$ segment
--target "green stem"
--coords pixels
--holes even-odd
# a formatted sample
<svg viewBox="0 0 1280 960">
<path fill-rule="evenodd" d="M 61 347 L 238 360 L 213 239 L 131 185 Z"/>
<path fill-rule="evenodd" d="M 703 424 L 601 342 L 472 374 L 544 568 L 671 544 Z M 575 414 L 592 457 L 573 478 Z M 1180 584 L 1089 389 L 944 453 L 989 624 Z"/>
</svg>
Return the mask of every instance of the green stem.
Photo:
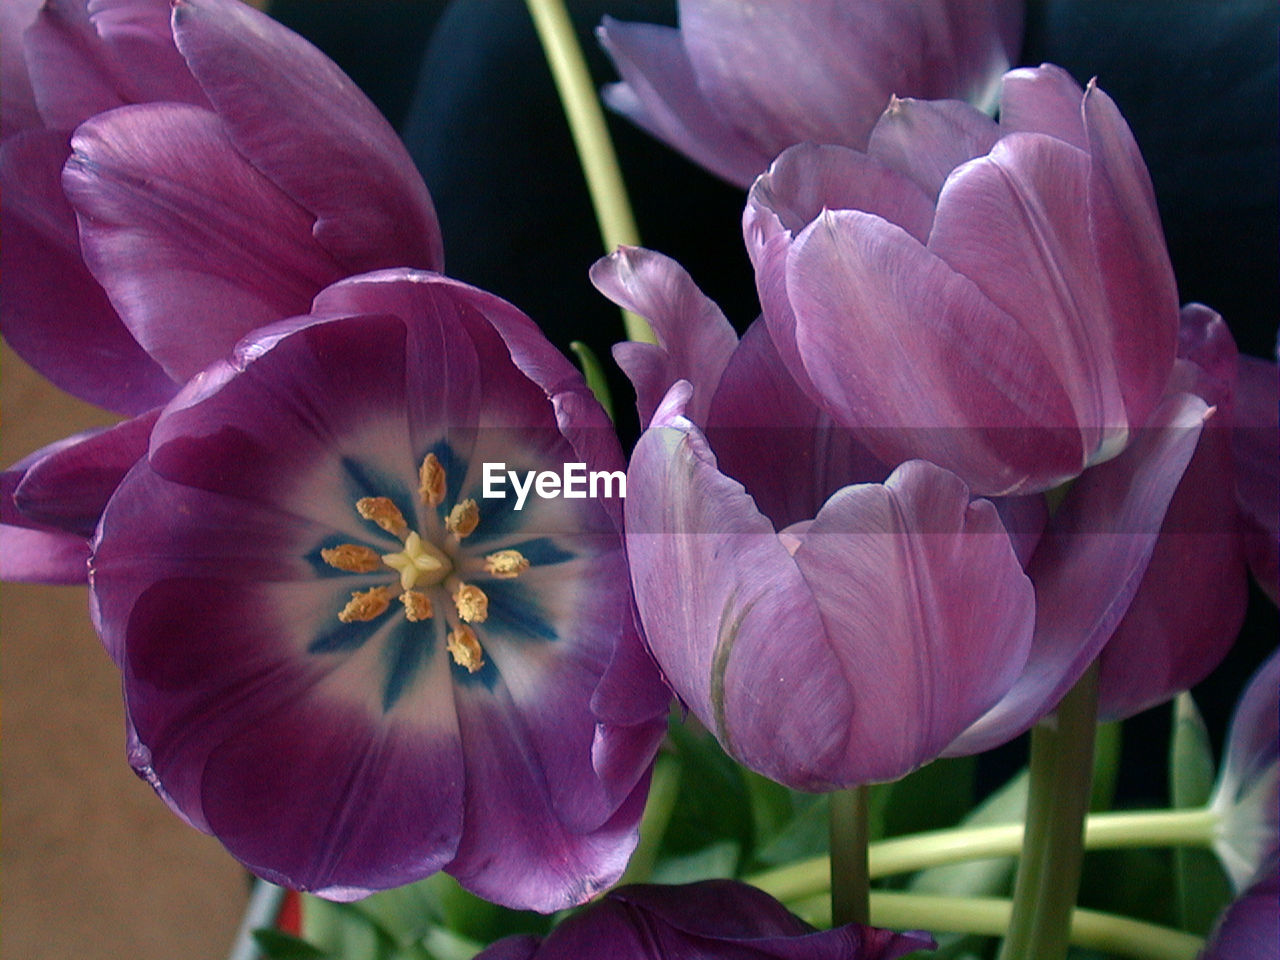
<svg viewBox="0 0 1280 960">
<path fill-rule="evenodd" d="M 878 926 L 899 929 L 926 929 L 989 936 L 1001 936 L 1009 926 L 1014 911 L 1011 900 L 995 898 L 964 898 L 875 891 L 871 895 L 871 921 Z M 1077 908 L 1069 916 L 1069 944 L 1141 960 L 1193 960 L 1203 947 L 1203 939 L 1170 928 L 1107 913 Z M 820 925 L 828 922 L 826 897 L 816 897 L 795 906 L 807 919 Z"/>
<path fill-rule="evenodd" d="M 677 755 L 666 752 L 660 752 L 655 762 L 648 796 L 640 827 L 640 840 L 623 875 L 617 884 L 640 883 L 647 882 L 650 878 L 660 852 L 661 845 L 674 810 L 679 790 L 681 765 Z"/>
<path fill-rule="evenodd" d="M 608 254 L 621 245 L 639 246 L 639 233 L 626 192 L 616 154 L 609 136 L 603 111 L 570 18 L 562 0 L 525 0 L 554 79 L 582 167 L 605 249 Z M 643 318 L 624 310 L 623 317 L 628 338 L 634 341 L 655 342 L 652 331 Z"/>
<path fill-rule="evenodd" d="M 285 889 L 264 880 L 256 879 L 228 960 L 259 960 L 261 954 L 252 933 L 257 929 L 274 927 L 278 915 L 286 893 Z"/>
<path fill-rule="evenodd" d="M 1024 840 L 1015 885 L 1009 929 L 998 956 L 1000 960 L 1064 960 L 1069 942 L 1070 919 L 1078 892 L 1083 852 L 1083 832 L 1090 797 L 1097 710 L 1097 664 L 1090 667 L 1049 717 L 1039 723 L 1032 731 L 1029 790 Z"/>
<path fill-rule="evenodd" d="M 869 922 L 870 875 L 868 863 L 869 825 L 868 804 L 868 787 L 855 787 L 847 790 L 835 791 L 829 795 L 830 898 L 833 919 L 839 924 Z"/>
<path fill-rule="evenodd" d="M 869 846 L 869 874 L 874 879 L 967 861 L 1016 856 L 1020 852 L 1024 835 L 1022 823 L 923 832 L 873 843 Z M 1194 809 L 1109 812 L 1088 816 L 1085 826 L 1085 849 L 1090 850 L 1159 847 L 1211 848 L 1220 816 L 1208 807 Z M 765 871 L 748 878 L 749 882 L 784 902 L 827 893 L 829 878 L 829 860 L 825 855 Z"/>
</svg>

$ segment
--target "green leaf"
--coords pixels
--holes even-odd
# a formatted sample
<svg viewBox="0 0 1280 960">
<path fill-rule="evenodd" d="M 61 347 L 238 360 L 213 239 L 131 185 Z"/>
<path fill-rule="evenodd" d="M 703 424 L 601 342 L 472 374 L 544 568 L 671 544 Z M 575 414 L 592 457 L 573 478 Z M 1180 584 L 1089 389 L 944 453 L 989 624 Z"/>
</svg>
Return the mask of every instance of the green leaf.
<svg viewBox="0 0 1280 960">
<path fill-rule="evenodd" d="M 1190 694 L 1182 692 L 1175 701 L 1169 763 L 1169 787 L 1172 806 L 1182 808 L 1202 806 L 1208 802 L 1216 779 L 1211 744 L 1206 726 Z M 1174 851 L 1174 879 L 1177 902 L 1177 921 L 1182 930 L 1199 935 L 1207 934 L 1221 910 L 1231 899 L 1231 887 L 1216 856 L 1209 850 L 1181 848 Z"/>
<path fill-rule="evenodd" d="M 314 896 L 303 896 L 301 900 L 303 931 L 306 939 L 329 955 L 344 960 L 385 960 L 393 943 L 379 928 L 376 923 L 352 904 L 330 902 Z"/>
<path fill-rule="evenodd" d="M 682 884 L 718 878 L 735 876 L 741 849 L 733 842 L 723 841 L 708 846 L 702 850 L 694 853 L 665 858 L 653 872 L 653 882 L 667 884 Z"/>
<path fill-rule="evenodd" d="M 377 893 L 354 904 L 355 908 L 367 917 L 398 944 L 403 945 L 419 942 L 441 918 L 441 909 L 434 896 L 429 881 L 423 881 Z"/>
<path fill-rule="evenodd" d="M 664 854 L 677 855 L 699 852 L 712 842 L 728 840 L 744 851 L 754 847 L 752 813 L 747 785 L 740 766 L 728 756 L 710 734 L 688 722 L 671 724 L 669 737 L 679 756 L 681 774 L 676 803 L 669 822 L 663 847 Z"/>
<path fill-rule="evenodd" d="M 260 953 L 268 960 L 332 960 L 331 955 L 308 942 L 278 930 L 265 928 L 252 931 Z"/>
<path fill-rule="evenodd" d="M 825 794 L 803 798 L 794 804 L 795 813 L 786 826 L 769 842 L 755 851 L 754 860 L 761 867 L 777 866 L 827 853 L 828 847 L 828 802 Z"/>
<path fill-rule="evenodd" d="M 1096 732 L 1090 805 L 1090 811 L 1097 812 L 1111 809 L 1115 795 L 1122 750 L 1122 724 L 1117 722 L 1099 724 Z"/>
<path fill-rule="evenodd" d="M 597 357 L 588 345 L 581 341 L 570 342 L 570 348 L 578 360 L 588 387 L 601 405 L 611 421 L 615 420 L 610 390 L 602 367 Z"/>
<path fill-rule="evenodd" d="M 936 760 L 895 783 L 882 785 L 872 790 L 872 804 L 879 809 L 873 811 L 873 826 L 877 812 L 882 823 L 882 833 L 878 836 L 873 829 L 872 840 L 953 826 L 969 811 L 973 803 L 976 762 L 974 757 Z"/>
</svg>

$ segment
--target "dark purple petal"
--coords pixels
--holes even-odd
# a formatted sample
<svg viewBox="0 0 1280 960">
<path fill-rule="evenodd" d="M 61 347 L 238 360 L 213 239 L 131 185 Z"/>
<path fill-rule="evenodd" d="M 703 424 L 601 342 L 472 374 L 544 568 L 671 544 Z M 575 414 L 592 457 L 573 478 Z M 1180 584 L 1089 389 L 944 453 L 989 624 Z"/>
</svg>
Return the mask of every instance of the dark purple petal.
<svg viewBox="0 0 1280 960">
<path fill-rule="evenodd" d="M 1111 317 L 1111 345 L 1130 424 L 1143 424 L 1161 398 L 1176 350 L 1180 306 L 1149 174 L 1133 136 L 1112 99 L 1091 83 L 1084 98 L 1083 113 L 1090 157 L 1089 218 Z"/>
<path fill-rule="evenodd" d="M 678 30 L 653 24 L 619 22 L 606 16 L 596 35 L 613 60 L 624 82 L 604 87 L 603 96 L 608 106 L 722 178 L 745 189 L 766 166 L 774 154 L 765 152 L 722 118 L 702 94 Z"/>
<path fill-rule="evenodd" d="M 31 465 L 14 491 L 14 501 L 23 514 L 41 523 L 74 533 L 86 541 L 93 536 L 107 502 L 125 475 L 146 452 L 151 430 L 160 411 L 154 410 L 110 428 L 95 432 L 46 455 Z"/>
<path fill-rule="evenodd" d="M 1246 894 L 1237 900 L 1223 913 L 1198 960 L 1272 960 L 1276 955 L 1276 944 L 1280 937 L 1280 862 L 1274 857 L 1257 881 Z"/>
<path fill-rule="evenodd" d="M 707 958 L 730 960 L 888 960 L 934 946 L 932 939 L 920 933 L 901 934 L 853 924 L 817 932 L 763 892 L 732 880 L 712 880 L 688 885 L 668 887 L 641 885 L 622 887 L 561 923 L 540 946 L 503 941 L 480 954 L 478 960 L 505 960 L 509 957 L 542 960 L 663 960 Z"/>
<path fill-rule="evenodd" d="M 628 342 L 615 345 L 613 355 L 635 388 L 642 429 L 646 427 L 670 386 L 680 379 L 689 381 L 695 389 L 686 415 L 694 422 L 705 426 L 708 409 L 724 367 L 737 344 L 737 336 L 717 305 L 701 292 L 686 271 L 675 260 L 641 248 L 623 247 L 592 265 L 590 277 L 597 289 L 616 304 L 648 320 L 657 338 L 658 344 Z"/>
<path fill-rule="evenodd" d="M 1022 571 L 993 505 L 983 500 L 969 504 L 969 491 L 958 478 L 931 464 L 915 460 L 896 469 L 884 485 L 851 486 L 834 494 L 799 538 L 794 558 L 811 591 L 851 689 L 852 713 L 847 756 L 840 768 L 846 784 L 895 780 L 933 757 L 1007 692 L 1022 671 L 1030 644 L 1036 608 L 1031 583 Z"/>
<path fill-rule="evenodd" d="M 1087 461 L 1106 459 L 1122 446 L 1129 426 L 1115 354 L 1119 341 L 1129 333 L 1111 325 L 1100 285 L 1088 220 L 1080 215 L 1088 200 L 1089 159 L 1084 152 L 1045 135 L 1013 134 L 1002 138 L 987 157 L 968 163 L 949 178 L 940 197 L 929 250 L 975 284 L 990 301 L 1017 321 L 1019 327 L 1046 358 L 1070 398 L 1073 419 L 1039 421 L 1044 426 L 1078 425 Z"/>
<path fill-rule="evenodd" d="M 1170 395 L 1120 456 L 1084 472 L 1073 484 L 1041 540 L 1028 570 L 1036 589 L 1036 627 L 1030 657 L 1023 675 L 1002 702 L 966 731 L 947 751 L 948 755 L 974 754 L 1011 740 L 1052 710 L 1110 639 L 1135 594 L 1153 551 L 1168 505 L 1197 444 L 1208 409 L 1201 399 L 1187 394 Z"/>
<path fill-rule="evenodd" d="M 483 684 L 457 684 L 454 695 L 462 741 L 467 785 L 464 835 L 456 856 L 446 869 L 463 885 L 484 898 L 510 906 L 549 912 L 583 902 L 618 880 L 638 839 L 638 825 L 647 792 L 647 780 L 635 788 L 608 821 L 590 832 L 574 832 L 556 815 L 549 792 L 550 787 L 517 707 L 506 699 L 502 686 L 487 690 Z"/>
<path fill-rule="evenodd" d="M 1275 363 L 1242 355 L 1239 360 L 1232 447 L 1236 463 L 1236 497 L 1247 527 L 1247 545 L 1249 564 L 1261 587 L 1274 602 L 1280 602 L 1280 459 L 1280 380 Z"/>
<path fill-rule="evenodd" d="M 1006 132 L 1027 132 L 1047 134 L 1083 150 L 1088 150 L 1088 141 L 1082 116 L 1083 90 L 1065 70 L 1053 64 L 1043 64 L 1037 68 L 1022 68 L 1008 72 L 1002 79 L 1000 101 L 1000 129 Z"/>
<path fill-rule="evenodd" d="M 75 213 L 62 192 L 60 177 L 69 149 L 65 133 L 33 130 L 0 145 L 0 173 L 5 241 L 0 247 L 0 267 L 5 279 L 0 314 L 5 340 L 19 355 L 53 383 L 76 396 L 121 413 L 135 414 L 165 402 L 178 388 L 155 361 L 145 353 L 121 321 L 103 290 L 82 262 Z"/>
<path fill-rule="evenodd" d="M 836 422 L 859 431 L 862 439 L 881 460 L 891 464 L 918 457 L 951 469 L 980 494 L 1023 492 L 1050 487 L 1078 473 L 1085 463 L 1074 409 L 1049 360 L 1009 315 L 983 295 L 976 285 L 891 222 L 859 211 L 831 211 L 820 216 L 791 246 L 786 267 L 787 288 L 796 319 L 796 342 L 805 370 Z"/>
<path fill-rule="evenodd" d="M 174 9 L 174 33 L 179 49 L 227 128 L 231 140 L 248 161 L 316 219 L 315 238 L 350 274 L 395 265 L 439 270 L 443 263 L 442 242 L 432 201 L 407 152 L 388 123 L 362 93 L 330 60 L 301 38 L 248 5 L 229 0 L 177 0 Z"/>
<path fill-rule="evenodd" d="M 881 482 L 889 472 L 857 439 L 851 430 L 837 425 L 809 399 L 785 369 L 763 320 L 757 320 L 748 330 L 727 364 L 711 404 L 705 434 L 716 452 L 720 471 L 743 484 L 761 511 L 779 529 L 813 517 L 831 494 L 850 483 Z"/>
<path fill-rule="evenodd" d="M 887 166 L 908 176 L 931 198 L 935 200 L 949 174 L 966 161 L 987 154 L 1000 136 L 1000 129 L 990 117 L 966 103 L 951 100 L 929 101 L 894 97 L 869 135 L 868 154 Z"/>
<path fill-rule="evenodd" d="M 1122 719 L 1168 699 L 1203 679 L 1225 656 L 1238 635 L 1247 603 L 1247 575 L 1234 495 L 1234 467 L 1230 444 L 1231 428 L 1223 411 L 1207 420 L 1194 453 L 1171 500 L 1143 579 L 1124 617 L 1099 658 L 1099 715 L 1106 719 Z"/>
<path fill-rule="evenodd" d="M 217 116 L 199 108 L 167 104 L 150 104 L 114 110 L 81 126 L 73 140 L 74 154 L 63 177 L 64 188 L 80 216 L 84 258 L 140 344 L 180 383 L 225 354 L 248 331 L 281 318 L 305 312 L 318 289 L 342 276 L 341 268 L 312 237 L 312 218 L 234 151 Z"/>
<path fill-rule="evenodd" d="M 194 824 L 217 835 L 230 851 L 261 876 L 337 899 L 352 899 L 373 890 L 402 884 L 439 869 L 452 857 L 461 827 L 462 763 L 443 644 L 436 646 L 434 667 L 412 701 L 415 707 L 384 718 L 364 699 L 363 668 L 359 656 L 326 664 L 322 656 L 300 657 L 310 590 L 295 594 L 280 586 L 232 583 L 214 578 L 161 580 L 142 594 L 131 611 L 124 668 L 127 704 L 142 749 L 134 751 L 140 774 L 163 782 L 168 799 Z"/>
<path fill-rule="evenodd" d="M 0 86 L 3 90 L 4 108 L 0 115 L 0 140 L 7 140 L 18 133 L 40 127 L 43 123 L 37 109 L 23 49 L 23 34 L 37 17 L 42 0 L 11 0 L 0 5 Z"/>
</svg>

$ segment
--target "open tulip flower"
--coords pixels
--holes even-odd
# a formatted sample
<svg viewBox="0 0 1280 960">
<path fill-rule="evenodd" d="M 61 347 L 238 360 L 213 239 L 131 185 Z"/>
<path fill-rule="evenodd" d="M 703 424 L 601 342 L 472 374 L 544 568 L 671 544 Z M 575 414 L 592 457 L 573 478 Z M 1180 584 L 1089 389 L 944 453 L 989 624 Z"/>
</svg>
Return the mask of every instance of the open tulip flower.
<svg viewBox="0 0 1280 960">
<path fill-rule="evenodd" d="M 52 0 L 41 8 L 5 7 L 5 137 L 0 153 L 5 238 L 3 332 L 6 341 L 43 375 L 80 398 L 138 419 L 45 451 L 7 478 L 3 512 L 6 579 L 84 580 L 83 546 L 116 482 L 144 451 L 155 408 L 169 400 L 194 373 L 223 356 L 252 328 L 306 311 L 325 285 L 366 270 L 397 266 L 441 269 L 441 238 L 430 196 L 394 132 L 374 107 L 331 61 L 294 33 L 238 0 L 125 0 L 89 6 L 82 0 Z M 47 559 L 69 558 L 52 571 Z"/>
<path fill-rule="evenodd" d="M 923 460 L 902 464 L 880 484 L 859 471 L 885 471 L 843 430 L 835 429 L 789 380 L 759 322 L 735 345 L 731 327 L 674 262 L 645 251 L 624 251 L 596 265 L 593 277 L 603 292 L 650 319 L 663 346 L 619 348 L 619 358 L 638 386 L 642 413 L 653 405 L 650 390 L 692 362 L 705 373 L 677 381 L 657 407 L 632 456 L 626 511 L 628 552 L 637 604 L 650 649 L 680 698 L 736 759 L 771 778 L 800 789 L 820 790 L 899 778 L 937 755 L 1006 693 L 1022 670 L 1030 646 L 1035 607 L 1032 589 L 993 503 L 974 500 L 958 477 Z M 761 450 L 760 410 L 768 410 L 769 436 L 790 433 L 790 441 Z M 672 597 L 672 579 L 683 588 Z"/>
<path fill-rule="evenodd" d="M 724 179 L 746 188 L 784 148 L 806 141 L 841 144 L 861 150 L 891 95 L 965 100 L 985 106 L 992 102 L 999 77 L 1015 60 L 1022 37 L 1022 0 L 818 0 L 802 3 L 774 0 L 745 4 L 728 0 L 680 0 L 680 29 L 650 24 L 617 22 L 607 17 L 598 33 L 624 81 L 605 89 L 605 100 L 617 111 Z"/>
<path fill-rule="evenodd" d="M 482 465 L 492 460 L 517 471 L 553 469 L 574 461 L 607 472 L 623 466 L 611 425 L 577 373 L 521 312 L 495 297 L 437 275 L 398 269 L 357 277 L 324 290 L 310 314 L 258 331 L 188 385 L 156 421 L 148 455 L 130 471 L 107 507 L 93 551 L 91 587 L 99 631 L 123 674 L 133 765 L 183 818 L 215 836 L 256 874 L 343 900 L 447 870 L 473 891 L 505 905 L 550 911 L 583 901 L 618 877 L 636 840 L 649 763 L 665 728 L 667 692 L 634 644 L 616 498 L 486 499 Z M 619 705 L 600 684 L 609 670 L 633 695 Z"/>
<path fill-rule="evenodd" d="M 477 960 L 722 960 L 893 960 L 915 951 L 934 948 L 933 939 L 921 933 L 899 933 L 851 924 L 819 932 L 787 911 L 783 905 L 755 888 L 733 881 L 723 880 L 668 887 L 641 885 L 622 887 L 560 924 L 544 941 L 522 935 L 499 941 L 477 956 Z"/>
<path fill-rule="evenodd" d="M 888 463 L 923 457 L 955 472 L 981 496 L 1021 494 L 1053 488 L 1119 453 L 1141 428 L 1151 425 L 1173 367 L 1178 328 L 1177 294 L 1146 169 L 1126 123 L 1109 97 L 1092 83 L 1085 92 L 1059 67 L 1014 70 L 1003 79 L 999 124 L 964 103 L 895 100 L 877 122 L 865 153 L 838 146 L 798 145 L 783 154 L 751 189 L 743 222 L 766 321 L 786 366 L 813 398 Z"/>
</svg>

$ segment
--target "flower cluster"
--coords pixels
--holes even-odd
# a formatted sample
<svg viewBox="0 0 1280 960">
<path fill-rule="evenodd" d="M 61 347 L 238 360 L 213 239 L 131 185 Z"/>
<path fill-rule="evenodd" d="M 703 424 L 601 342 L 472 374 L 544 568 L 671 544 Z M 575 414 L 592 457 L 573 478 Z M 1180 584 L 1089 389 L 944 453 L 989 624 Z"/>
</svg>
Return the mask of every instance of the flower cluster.
<svg viewBox="0 0 1280 960">
<path fill-rule="evenodd" d="M 582 376 L 517 306 L 444 274 L 443 240 L 429 193 L 390 125 L 330 60 L 280 24 L 235 0 L 4 0 L 4 338 L 54 384 L 127 418 L 36 451 L 0 476 L 1 575 L 10 580 L 89 584 L 92 621 L 122 678 L 129 763 L 181 819 L 214 836 L 257 877 L 343 902 L 448 872 L 468 892 L 505 907 L 553 913 L 601 897 L 548 932 L 499 940 L 479 955 L 490 960 L 578 957 L 900 957 L 934 941 L 851 922 L 818 931 L 759 889 L 726 879 L 675 887 L 617 884 L 636 846 L 673 695 L 700 748 L 723 759 L 755 808 L 801 803 L 794 795 L 898 782 L 939 757 L 966 757 L 1011 742 L 1083 690 L 1086 730 L 1164 702 L 1202 680 L 1227 654 L 1246 612 L 1249 569 L 1276 599 L 1276 366 L 1240 355 L 1222 316 L 1179 298 L 1147 167 L 1115 101 L 1052 64 L 1016 69 L 1024 12 L 1017 1 L 679 2 L 679 28 L 606 20 L 598 34 L 623 78 L 604 93 L 616 110 L 747 192 L 741 228 L 762 313 L 741 336 L 680 263 L 656 251 L 623 246 L 589 270 L 603 296 L 649 321 L 657 342 L 618 344 L 614 357 L 634 388 L 642 432 L 628 459 L 605 410 Z M 1274 929 L 1276 886 L 1276 657 L 1241 699 L 1219 783 L 1203 809 L 1236 894 L 1207 955 L 1254 957 Z M 487 480 L 495 463 L 520 475 L 577 469 L 625 479 L 625 501 L 590 490 L 495 496 Z M 651 868 L 675 802 L 669 782 L 653 792 L 642 871 Z M 720 877 L 787 860 L 752 837 Z"/>
</svg>

